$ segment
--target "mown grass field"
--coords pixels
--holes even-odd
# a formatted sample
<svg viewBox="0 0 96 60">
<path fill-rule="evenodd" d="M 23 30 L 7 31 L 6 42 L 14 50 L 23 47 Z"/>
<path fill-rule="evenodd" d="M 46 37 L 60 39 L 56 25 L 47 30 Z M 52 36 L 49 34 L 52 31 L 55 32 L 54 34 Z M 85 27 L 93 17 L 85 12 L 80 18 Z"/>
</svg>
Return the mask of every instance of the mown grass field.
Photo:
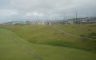
<svg viewBox="0 0 96 60">
<path fill-rule="evenodd" d="M 83 35 L 87 36 L 89 34 L 94 32 L 95 34 L 96 30 L 96 25 L 55 25 L 51 26 L 45 25 L 8 25 L 6 26 L 0 26 L 0 60 L 96 60 L 96 46 L 95 48 L 96 44 L 95 41 L 96 39 L 90 40 L 87 41 L 82 39 L 81 36 Z"/>
</svg>

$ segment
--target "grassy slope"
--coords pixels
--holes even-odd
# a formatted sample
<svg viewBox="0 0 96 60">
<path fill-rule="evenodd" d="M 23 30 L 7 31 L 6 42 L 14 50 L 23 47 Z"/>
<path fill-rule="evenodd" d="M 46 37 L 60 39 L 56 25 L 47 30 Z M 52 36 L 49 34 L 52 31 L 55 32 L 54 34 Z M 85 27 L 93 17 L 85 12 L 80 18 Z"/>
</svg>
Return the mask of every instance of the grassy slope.
<svg viewBox="0 0 96 60">
<path fill-rule="evenodd" d="M 94 53 L 90 53 L 90 52 L 77 49 L 71 48 L 61 47 L 57 47 L 44 45 L 40 45 L 36 44 L 37 45 L 33 45 L 34 50 L 38 52 L 40 55 L 41 56 L 43 57 L 43 60 L 96 60 L 96 54 Z"/>
<path fill-rule="evenodd" d="M 19 37 L 15 35 L 15 34 L 10 31 L 4 29 L 0 29 L 0 60 L 33 60 L 31 59 L 35 60 L 39 60 L 38 58 L 38 54 L 37 56 L 31 47 L 30 47 L 29 43 L 28 43 Z"/>
<path fill-rule="evenodd" d="M 56 25 L 50 26 L 42 25 L 40 26 L 36 25 L 38 26 L 34 25 L 32 26 L 28 25 L 20 26 L 21 25 L 11 26 L 4 26 L 4 28 L 6 28 L 14 32 L 20 37 L 32 43 L 46 44 L 58 46 L 64 46 L 78 48 L 89 49 L 93 48 L 91 47 L 96 45 L 95 43 L 95 45 L 91 45 L 94 43 L 86 42 L 86 43 L 81 41 L 80 39 L 80 35 L 83 35 L 88 34 L 92 32 L 96 32 L 96 25 L 89 25 L 85 24 L 87 25 Z M 63 31 L 69 33 L 71 34 L 68 34 L 60 32 L 61 31 Z M 89 48 L 89 44 L 91 44 L 90 46 Z M 73 33 L 73 37 L 72 35 Z"/>
<path fill-rule="evenodd" d="M 60 47 L 49 46 L 45 45 L 33 44 L 28 43 L 27 41 L 22 39 L 19 37 L 14 33 L 9 30 L 4 29 L 0 29 L 0 60 L 96 60 L 96 55 L 95 53 L 91 53 L 86 51 L 70 48 Z"/>
</svg>

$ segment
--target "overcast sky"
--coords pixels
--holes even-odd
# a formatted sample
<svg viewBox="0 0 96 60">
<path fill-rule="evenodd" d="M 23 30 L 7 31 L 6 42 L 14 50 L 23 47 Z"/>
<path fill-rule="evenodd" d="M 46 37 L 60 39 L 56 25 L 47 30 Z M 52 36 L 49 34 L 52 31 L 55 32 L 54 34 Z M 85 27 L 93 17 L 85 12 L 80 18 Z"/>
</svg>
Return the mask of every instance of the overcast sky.
<svg viewBox="0 0 96 60">
<path fill-rule="evenodd" d="M 0 22 L 12 21 L 13 19 L 13 21 L 16 20 L 29 20 L 27 19 L 31 20 L 34 19 L 32 20 L 37 19 L 49 19 L 54 18 L 59 19 L 66 18 L 75 17 L 76 10 L 78 13 L 78 17 L 83 17 L 92 16 L 96 16 L 96 0 L 0 0 Z"/>
</svg>

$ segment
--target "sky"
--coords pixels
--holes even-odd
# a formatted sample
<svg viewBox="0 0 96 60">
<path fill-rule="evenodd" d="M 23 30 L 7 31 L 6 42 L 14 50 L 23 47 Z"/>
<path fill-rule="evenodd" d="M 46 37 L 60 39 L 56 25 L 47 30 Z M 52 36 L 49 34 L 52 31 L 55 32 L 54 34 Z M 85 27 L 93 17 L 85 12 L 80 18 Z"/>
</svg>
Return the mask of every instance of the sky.
<svg viewBox="0 0 96 60">
<path fill-rule="evenodd" d="M 14 21 L 19 20 L 17 21 L 26 20 L 31 20 L 42 19 L 44 20 L 51 19 L 55 20 L 53 19 L 57 19 L 61 20 L 59 19 L 74 18 L 76 14 L 76 11 L 79 18 L 80 17 L 85 17 L 96 16 L 96 0 L 0 0 L 0 23 L 10 21 Z"/>
</svg>

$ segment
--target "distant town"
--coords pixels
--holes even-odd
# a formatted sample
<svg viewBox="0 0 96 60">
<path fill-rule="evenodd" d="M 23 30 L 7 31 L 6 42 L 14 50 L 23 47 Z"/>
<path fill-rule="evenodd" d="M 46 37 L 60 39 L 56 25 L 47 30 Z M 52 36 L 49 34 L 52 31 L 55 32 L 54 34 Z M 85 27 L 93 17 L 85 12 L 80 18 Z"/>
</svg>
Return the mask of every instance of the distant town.
<svg viewBox="0 0 96 60">
<path fill-rule="evenodd" d="M 48 25 L 61 24 L 96 24 L 96 17 L 85 17 L 83 18 L 74 18 L 70 19 L 58 20 L 41 20 L 27 21 L 12 21 L 4 23 L 2 24 L 5 25 L 18 25 L 21 24 L 19 25 L 27 24 L 31 24 L 29 25 L 35 24 Z"/>
</svg>

